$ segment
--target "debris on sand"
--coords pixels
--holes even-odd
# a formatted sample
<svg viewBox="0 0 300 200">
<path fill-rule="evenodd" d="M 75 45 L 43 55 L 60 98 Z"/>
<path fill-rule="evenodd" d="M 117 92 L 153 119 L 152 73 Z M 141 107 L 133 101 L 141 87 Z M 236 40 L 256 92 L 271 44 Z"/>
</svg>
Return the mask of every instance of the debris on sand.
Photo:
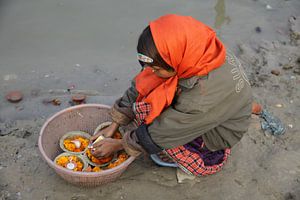
<svg viewBox="0 0 300 200">
<path fill-rule="evenodd" d="M 262 106 L 259 104 L 255 102 L 253 102 L 252 105 L 252 113 L 258 115 L 262 112 Z"/>
<path fill-rule="evenodd" d="M 85 103 L 86 97 L 86 95 L 80 94 L 76 94 L 72 96 L 72 100 L 74 103 L 75 104 L 80 104 Z"/>
<path fill-rule="evenodd" d="M 57 106 L 61 105 L 61 101 L 57 98 L 47 98 L 43 100 L 42 103 L 46 105 L 49 104 L 51 104 Z"/>
<path fill-rule="evenodd" d="M 298 45 L 299 45 L 300 37 L 300 16 L 291 16 L 289 20 L 290 30 L 290 34 L 291 44 Z"/>
<path fill-rule="evenodd" d="M 271 73 L 274 75 L 279 76 L 280 75 L 280 71 L 278 70 L 274 70 L 276 69 L 272 70 L 271 69 Z"/>
<path fill-rule="evenodd" d="M 14 103 L 20 102 L 23 98 L 23 95 L 21 91 L 11 91 L 7 93 L 6 98 L 9 102 Z"/>
</svg>

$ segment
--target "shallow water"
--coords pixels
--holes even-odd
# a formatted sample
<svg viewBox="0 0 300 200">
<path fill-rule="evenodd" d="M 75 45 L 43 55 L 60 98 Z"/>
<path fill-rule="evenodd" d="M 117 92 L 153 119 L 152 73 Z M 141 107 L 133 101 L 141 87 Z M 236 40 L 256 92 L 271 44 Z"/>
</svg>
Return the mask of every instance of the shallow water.
<svg viewBox="0 0 300 200">
<path fill-rule="evenodd" d="M 289 16 L 299 14 L 300 2 L 296 0 L 284 1 L 246 1 L 232 0 L 200 1 L 196 0 L 188 1 L 153 1 L 139 0 L 133 1 L 125 0 L 121 1 L 71 0 L 29 0 L 25 1 L 17 0 L 1 0 L 0 5 L 0 92 L 1 97 L 0 106 L 4 106 L 3 97 L 7 91 L 17 89 L 23 91 L 27 98 L 32 98 L 31 92 L 39 91 L 43 94 L 50 89 L 66 89 L 71 87 L 82 90 L 92 90 L 99 91 L 101 95 L 118 96 L 129 86 L 130 80 L 138 72 L 140 68 L 136 59 L 136 50 L 137 38 L 148 22 L 164 14 L 173 13 L 193 16 L 214 28 L 224 43 L 236 52 L 236 45 L 250 40 L 265 39 L 271 40 L 281 38 L 281 34 L 277 30 L 286 33 L 287 26 L 283 19 L 287 21 Z M 259 35 L 254 31 L 258 25 L 263 29 Z M 266 3 L 271 3 L 273 10 L 266 10 Z"/>
</svg>

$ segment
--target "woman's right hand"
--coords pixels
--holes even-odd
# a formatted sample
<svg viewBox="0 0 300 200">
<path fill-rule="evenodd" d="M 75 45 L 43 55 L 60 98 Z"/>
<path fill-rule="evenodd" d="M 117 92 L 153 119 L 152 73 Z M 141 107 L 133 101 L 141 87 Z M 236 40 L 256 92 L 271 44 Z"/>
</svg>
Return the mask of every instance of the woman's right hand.
<svg viewBox="0 0 300 200">
<path fill-rule="evenodd" d="M 102 129 L 97 133 L 90 138 L 90 139 L 93 143 L 95 139 L 96 140 L 100 135 L 102 135 L 107 138 L 108 138 L 112 137 L 117 130 L 118 130 L 119 126 L 120 125 L 115 122 L 111 122 L 113 123 L 109 125 L 109 126 Z"/>
</svg>

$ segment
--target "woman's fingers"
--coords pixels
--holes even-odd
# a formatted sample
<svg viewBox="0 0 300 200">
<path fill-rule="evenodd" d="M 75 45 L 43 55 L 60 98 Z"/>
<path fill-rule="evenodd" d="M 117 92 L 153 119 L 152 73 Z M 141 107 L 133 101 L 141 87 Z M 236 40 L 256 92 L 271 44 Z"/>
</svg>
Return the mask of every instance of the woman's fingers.
<svg viewBox="0 0 300 200">
<path fill-rule="evenodd" d="M 108 129 L 106 128 L 105 128 L 101 130 L 90 138 L 91 141 L 93 141 L 97 139 L 100 135 L 104 135 L 106 130 Z"/>
<path fill-rule="evenodd" d="M 109 156 L 118 151 L 122 149 L 123 149 L 123 147 L 121 141 L 121 140 L 109 138 L 106 138 L 96 143 L 91 147 L 91 151 L 94 156 L 99 157 L 104 157 Z"/>
<path fill-rule="evenodd" d="M 95 157 L 99 158 L 100 157 L 104 157 L 105 156 L 104 152 L 102 152 L 101 148 L 94 148 L 92 149 L 92 153 Z"/>
<path fill-rule="evenodd" d="M 101 140 L 92 145 L 92 148 L 97 148 L 103 145 L 103 143 L 107 142 L 105 140 L 107 139 L 102 139 L 104 140 Z"/>
</svg>

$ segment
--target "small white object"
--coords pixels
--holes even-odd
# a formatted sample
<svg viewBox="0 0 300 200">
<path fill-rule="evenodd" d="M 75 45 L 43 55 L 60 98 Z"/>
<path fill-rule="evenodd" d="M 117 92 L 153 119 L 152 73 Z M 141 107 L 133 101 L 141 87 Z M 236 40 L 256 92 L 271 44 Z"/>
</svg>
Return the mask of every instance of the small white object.
<svg viewBox="0 0 300 200">
<path fill-rule="evenodd" d="M 290 100 L 290 103 L 293 103 L 293 100 Z"/>
<path fill-rule="evenodd" d="M 6 81 L 15 80 L 19 77 L 15 74 L 8 74 L 4 76 L 4 80 Z"/>
<path fill-rule="evenodd" d="M 296 79 L 296 77 L 294 76 L 289 77 L 292 79 Z"/>
<path fill-rule="evenodd" d="M 51 75 L 47 74 L 43 76 L 46 78 L 51 77 L 49 76 Z"/>
<path fill-rule="evenodd" d="M 75 164 L 71 162 L 67 164 L 66 168 L 71 170 L 75 169 Z"/>
<path fill-rule="evenodd" d="M 176 174 L 177 178 L 177 182 L 180 183 L 182 183 L 186 181 L 187 180 L 195 180 L 196 176 L 188 174 L 187 174 L 181 170 L 182 169 L 177 168 L 177 172 Z"/>
<path fill-rule="evenodd" d="M 282 108 L 284 106 L 281 104 L 276 104 L 275 106 L 278 108 Z"/>
<path fill-rule="evenodd" d="M 266 6 L 267 11 L 268 10 L 272 10 L 273 9 L 268 3 Z"/>
<path fill-rule="evenodd" d="M 288 124 L 288 127 L 293 128 L 293 124 Z"/>
<path fill-rule="evenodd" d="M 76 148 L 80 148 L 81 144 L 82 143 L 78 140 L 73 140 L 70 142 L 74 143 L 74 144 Z"/>
<path fill-rule="evenodd" d="M 82 118 L 83 118 L 83 115 L 79 112 L 77 112 L 78 115 Z"/>
<path fill-rule="evenodd" d="M 102 135 L 100 135 L 92 144 L 92 145 L 106 138 Z"/>
<path fill-rule="evenodd" d="M 80 67 L 80 64 L 75 64 L 75 67 Z"/>
</svg>

